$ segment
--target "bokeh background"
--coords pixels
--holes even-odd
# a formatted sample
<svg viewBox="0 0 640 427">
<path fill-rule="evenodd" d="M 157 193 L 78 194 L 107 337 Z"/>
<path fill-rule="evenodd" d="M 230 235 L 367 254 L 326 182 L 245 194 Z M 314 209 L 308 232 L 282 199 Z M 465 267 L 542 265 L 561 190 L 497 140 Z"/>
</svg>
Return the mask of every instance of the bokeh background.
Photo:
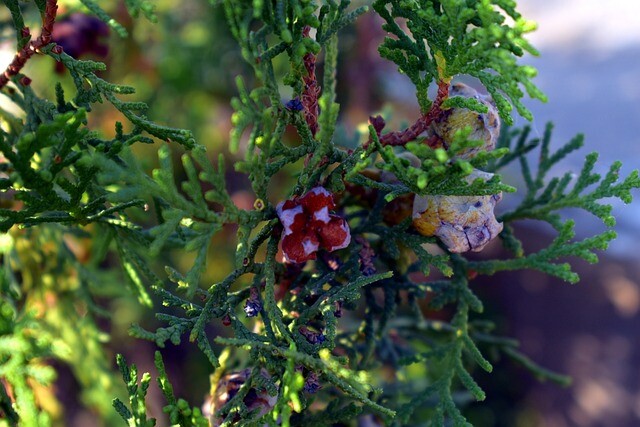
<svg viewBox="0 0 640 427">
<path fill-rule="evenodd" d="M 640 219 L 640 202 L 627 206 L 615 202 L 619 236 L 597 266 L 572 261 L 584 280 L 572 286 L 533 272 L 503 273 L 473 284 L 486 301 L 487 317 L 497 322 L 499 330 L 520 340 L 525 352 L 545 367 L 574 376 L 573 385 L 566 389 L 539 383 L 520 367 L 504 362 L 490 375 L 479 376 L 488 396 L 486 402 L 468 407 L 467 413 L 476 426 L 585 426 L 631 427 L 640 425 Z M 640 4 L 633 0 L 520 0 L 522 15 L 539 23 L 539 30 L 530 37 L 542 57 L 522 59 L 540 70 L 536 82 L 549 97 L 549 103 L 527 102 L 534 114 L 533 135 L 540 136 L 548 120 L 555 124 L 554 139 L 556 147 L 581 132 L 587 136 L 584 152 L 568 159 L 556 172 L 579 169 L 587 152 L 598 151 L 602 156 L 598 165 L 604 173 L 613 160 L 623 159 L 625 175 L 640 164 Z M 106 2 L 105 7 L 129 30 L 129 37 L 122 39 L 112 32 L 105 41 L 109 46 L 104 79 L 137 87 L 136 99 L 151 105 L 148 115 L 158 122 L 193 130 L 199 143 L 205 145 L 212 160 L 221 151 L 227 156 L 229 188 L 238 206 L 249 208 L 254 203 L 245 178 L 233 172 L 232 161 L 243 153 L 230 154 L 226 148 L 232 111 L 228 102 L 235 93 L 234 76 L 248 72 L 225 25 L 222 10 L 203 0 L 156 1 L 159 23 L 154 25 L 142 19 L 133 22 L 120 2 Z M 382 111 L 392 114 L 392 127 L 413 119 L 419 110 L 409 79 L 397 73 L 395 66 L 379 58 L 377 47 L 384 36 L 378 18 L 370 12 L 342 32 L 338 88 L 341 107 L 340 142 L 351 142 L 371 114 Z M 130 295 L 112 295 L 105 304 L 114 316 L 101 326 L 113 336 L 108 348 L 111 356 L 120 351 L 142 371 L 154 371 L 152 364 L 155 345 L 128 337 L 127 327 L 135 321 L 150 329 L 158 326 L 151 310 L 141 310 Z M 176 393 L 194 403 L 202 400 L 208 389 L 208 365 L 205 359 L 187 343 L 162 350 Z M 61 366 L 56 391 L 63 404 L 62 426 L 101 426 L 94 413 L 80 404 L 77 381 Z M 231 267 L 235 230 L 229 227 L 216 237 L 205 278 L 209 283 L 222 277 Z M 49 58 L 32 59 L 25 71 L 33 78 L 36 91 L 53 94 L 53 81 L 45 77 L 55 66 Z M 552 239 L 551 230 L 535 224 L 523 224 L 520 230 L 528 250 L 539 248 Z M 123 119 L 108 106 L 97 106 L 91 116 L 92 124 L 106 135 L 113 135 L 113 122 Z M 577 219 L 579 235 L 589 235 L 602 229 L 596 220 L 573 210 L 567 214 Z M 136 152 L 149 170 L 155 165 L 155 146 L 138 146 Z M 161 418 L 162 401 L 156 387 L 150 387 L 150 402 L 155 415 Z M 1 47 L 0 68 L 11 60 L 14 48 L 10 41 Z M 173 263 L 182 271 L 190 265 L 190 256 L 171 254 Z M 518 170 L 506 171 L 507 181 L 517 182 Z M 63 72 L 56 77 L 70 90 L 69 76 Z M 72 1 L 61 2 L 69 11 L 78 5 Z M 71 242 L 80 253 L 86 242 Z M 495 245 L 488 249 L 492 255 L 500 249 Z M 516 126 L 527 124 L 519 117 Z"/>
<path fill-rule="evenodd" d="M 618 238 L 596 266 L 576 264 L 583 280 L 578 285 L 570 286 L 534 273 L 521 274 L 514 282 L 506 278 L 497 286 L 491 285 L 491 292 L 504 310 L 510 330 L 520 339 L 528 354 L 545 365 L 574 376 L 573 386 L 565 390 L 532 382 L 518 404 L 538 413 L 538 426 L 640 426 L 640 293 L 637 243 L 640 237 L 639 204 L 626 205 L 616 203 Z M 622 159 L 626 173 L 640 166 L 640 1 L 617 0 L 604 3 L 590 0 L 524 0 L 518 2 L 523 15 L 540 23 L 538 31 L 531 36 L 532 43 L 541 51 L 541 58 L 525 60 L 540 69 L 537 83 L 549 97 L 548 104 L 528 103 L 534 115 L 533 129 L 540 132 L 548 120 L 555 124 L 554 137 L 557 142 L 566 141 L 577 133 L 585 133 L 585 152 L 596 151 L 600 153 L 600 169 L 603 173 L 611 162 Z M 597 222 L 588 216 L 570 212 L 576 218 L 579 232 L 588 233 L 599 228 Z M 575 171 L 583 160 L 583 156 L 574 156 L 564 164 Z M 519 377 L 514 374 L 510 379 L 516 383 Z"/>
<path fill-rule="evenodd" d="M 485 420 L 496 419 L 495 425 L 586 426 L 640 426 L 640 293 L 637 243 L 640 237 L 639 205 L 615 203 L 618 237 L 596 267 L 574 262 L 583 280 L 573 287 L 532 272 L 497 278 L 500 282 L 486 283 L 491 299 L 505 318 L 505 323 L 512 334 L 520 339 L 526 352 L 543 365 L 570 374 L 575 380 L 568 390 L 538 383 L 511 371 L 505 381 L 512 384 L 517 402 L 489 396 L 488 400 L 497 404 L 492 412 L 483 409 L 482 416 Z M 600 171 L 604 172 L 611 162 L 622 159 L 626 173 L 640 166 L 640 2 L 619 0 L 605 3 L 586 0 L 524 0 L 518 2 L 523 15 L 538 22 L 540 29 L 530 37 L 542 57 L 525 59 L 540 70 L 536 82 L 550 99 L 546 104 L 527 102 L 534 114 L 533 131 L 539 135 L 548 120 L 554 123 L 554 141 L 563 143 L 580 132 L 586 135 L 584 152 L 596 151 L 600 153 Z M 567 214 L 576 217 L 578 233 L 587 234 L 599 229 L 597 221 L 587 215 L 572 211 Z M 578 168 L 585 157 L 575 156 L 567 159 L 563 166 L 570 171 Z M 543 242 L 540 233 L 545 231 L 534 227 L 529 235 L 531 248 Z M 499 422 L 495 417 L 503 411 L 517 414 Z"/>
</svg>

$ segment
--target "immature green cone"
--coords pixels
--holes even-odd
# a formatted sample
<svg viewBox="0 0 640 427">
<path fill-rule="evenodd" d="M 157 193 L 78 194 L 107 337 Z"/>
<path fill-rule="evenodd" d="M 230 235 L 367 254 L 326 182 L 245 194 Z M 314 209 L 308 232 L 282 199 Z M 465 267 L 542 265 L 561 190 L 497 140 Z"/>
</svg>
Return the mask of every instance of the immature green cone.
<svg viewBox="0 0 640 427">
<path fill-rule="evenodd" d="M 479 140 L 484 141 L 484 145 L 477 147 L 471 147 L 456 156 L 466 159 L 473 157 L 482 150 L 489 151 L 494 149 L 500 133 L 501 126 L 498 112 L 489 95 L 483 95 L 479 93 L 473 88 L 462 83 L 456 83 L 451 86 L 450 92 L 450 96 L 461 96 L 475 99 L 489 108 L 487 113 L 481 113 L 464 108 L 452 108 L 445 110 L 443 116 L 439 119 L 434 121 L 431 126 L 431 132 L 442 139 L 447 148 L 453 143 L 455 132 L 468 126 L 472 129 L 472 133 L 468 137 L 469 140 Z"/>
</svg>

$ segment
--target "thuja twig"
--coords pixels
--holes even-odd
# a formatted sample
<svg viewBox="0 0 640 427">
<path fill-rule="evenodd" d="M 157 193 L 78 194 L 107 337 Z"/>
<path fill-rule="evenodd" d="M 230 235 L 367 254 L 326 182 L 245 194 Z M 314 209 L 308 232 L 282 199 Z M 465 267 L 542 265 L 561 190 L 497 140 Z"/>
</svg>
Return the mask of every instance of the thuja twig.
<svg viewBox="0 0 640 427">
<path fill-rule="evenodd" d="M 28 43 L 16 53 L 13 60 L 4 72 L 0 77 L 0 89 L 4 87 L 9 81 L 11 77 L 17 75 L 27 62 L 37 51 L 51 42 L 51 36 L 58 9 L 57 0 L 46 0 L 45 13 L 43 19 L 43 23 L 40 36 L 34 40 Z M 30 35 L 30 29 L 25 27 L 22 30 L 24 38 Z M 62 53 L 62 47 L 56 46 L 57 50 L 55 53 Z"/>
<path fill-rule="evenodd" d="M 304 113 L 305 119 L 314 137 L 316 135 L 318 128 L 318 100 L 321 90 L 317 83 L 317 80 L 315 72 L 316 62 L 316 57 L 313 53 L 309 52 L 303 58 L 305 68 L 308 75 L 303 77 L 304 86 L 301 100 L 304 108 Z M 306 26 L 303 30 L 303 37 L 309 37 L 310 27 Z"/>
<path fill-rule="evenodd" d="M 442 103 L 448 98 L 449 92 L 449 83 L 442 80 L 438 82 L 438 92 L 434 101 L 426 114 L 422 115 L 412 126 L 402 131 L 390 132 L 384 135 L 379 136 L 385 124 L 383 119 L 379 116 L 370 119 L 371 124 L 373 125 L 379 137 L 382 146 L 390 145 L 395 146 L 401 145 L 403 146 L 407 143 L 414 140 L 428 128 L 430 124 L 440 116 L 444 112 L 441 108 Z M 442 142 L 437 138 L 428 138 L 425 142 L 430 146 L 434 148 L 439 147 Z M 365 144 L 365 148 L 371 143 L 371 139 Z"/>
</svg>

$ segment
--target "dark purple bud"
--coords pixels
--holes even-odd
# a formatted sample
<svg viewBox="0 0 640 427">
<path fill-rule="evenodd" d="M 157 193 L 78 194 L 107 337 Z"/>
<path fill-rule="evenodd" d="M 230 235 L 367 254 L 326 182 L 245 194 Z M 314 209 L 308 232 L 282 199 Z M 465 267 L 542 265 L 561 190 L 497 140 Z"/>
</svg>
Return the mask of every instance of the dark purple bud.
<svg viewBox="0 0 640 427">
<path fill-rule="evenodd" d="M 376 273 L 376 269 L 374 264 L 375 254 L 373 249 L 365 238 L 360 236 L 356 238 L 356 242 L 362 245 L 360 252 L 359 250 L 360 269 L 364 276 L 370 276 Z"/>
<path fill-rule="evenodd" d="M 230 326 L 231 324 L 231 319 L 229 315 L 227 314 L 222 318 L 222 322 L 224 326 Z"/>
<path fill-rule="evenodd" d="M 376 270 L 374 266 L 370 264 L 363 266 L 362 270 L 361 270 L 364 276 L 371 276 L 375 274 L 376 272 Z"/>
<path fill-rule="evenodd" d="M 313 331 L 308 328 L 304 326 L 303 326 L 299 328 L 299 332 L 305 337 L 310 344 L 319 344 L 323 343 L 326 339 L 326 337 L 320 332 Z"/>
<path fill-rule="evenodd" d="M 302 111 L 304 108 L 302 103 L 299 98 L 294 98 L 287 102 L 285 105 L 286 108 L 291 111 Z"/>
<path fill-rule="evenodd" d="M 369 123 L 373 126 L 376 133 L 380 134 L 380 133 L 386 125 L 385 121 L 383 117 L 379 115 L 375 116 L 376 117 L 371 116 L 369 119 Z"/>
<path fill-rule="evenodd" d="M 262 309 L 262 305 L 259 298 L 259 294 L 257 289 L 252 287 L 250 290 L 250 296 L 247 300 L 245 304 L 244 311 L 248 317 L 253 317 L 257 316 Z"/>
<path fill-rule="evenodd" d="M 50 40 L 58 45 L 53 48 L 53 52 L 60 54 L 63 50 L 69 55 L 75 58 L 90 54 L 100 57 L 105 57 L 108 53 L 108 46 L 103 39 L 109 36 L 109 28 L 107 24 L 95 17 L 80 13 L 74 13 L 55 22 Z"/>
<path fill-rule="evenodd" d="M 307 376 L 305 380 L 305 385 L 304 383 L 303 391 L 311 394 L 315 394 L 321 387 L 318 376 L 315 372 L 310 372 Z"/>
<path fill-rule="evenodd" d="M 248 317 L 254 317 L 258 315 L 262 307 L 261 306 L 259 302 L 258 303 L 247 300 L 244 309 L 245 312 Z"/>
</svg>

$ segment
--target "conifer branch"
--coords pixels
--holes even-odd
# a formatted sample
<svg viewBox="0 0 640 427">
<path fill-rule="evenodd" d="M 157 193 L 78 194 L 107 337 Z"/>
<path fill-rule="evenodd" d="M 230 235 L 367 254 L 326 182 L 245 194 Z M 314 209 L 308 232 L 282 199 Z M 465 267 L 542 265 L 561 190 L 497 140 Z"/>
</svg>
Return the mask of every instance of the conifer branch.
<svg viewBox="0 0 640 427">
<path fill-rule="evenodd" d="M 46 46 L 51 42 L 51 36 L 58 8 L 57 4 L 57 0 L 46 0 L 46 6 L 42 20 L 43 22 L 40 35 L 34 40 L 20 47 L 13 60 L 7 67 L 3 74 L 0 75 L 0 89 L 6 85 L 12 77 L 17 75 L 32 56 Z M 19 30 L 20 37 L 19 41 L 21 42 L 29 37 L 30 31 L 28 27 L 23 26 Z M 11 10 L 15 20 L 20 12 L 18 4 L 15 2 L 9 2 Z M 63 52 L 59 46 L 55 46 L 51 49 L 57 53 Z M 22 20 L 18 18 L 18 24 Z"/>
<path fill-rule="evenodd" d="M 403 146 L 407 143 L 416 140 L 420 135 L 426 131 L 433 121 L 437 119 L 443 113 L 442 106 L 443 102 L 448 99 L 449 87 L 449 83 L 445 81 L 439 81 L 437 95 L 427 112 L 423 115 L 410 127 L 402 131 L 391 132 L 381 136 L 380 133 L 385 124 L 378 125 L 379 129 L 376 129 L 382 146 Z M 428 138 L 423 141 L 432 148 L 436 148 L 441 146 L 441 142 L 437 139 Z"/>
</svg>

